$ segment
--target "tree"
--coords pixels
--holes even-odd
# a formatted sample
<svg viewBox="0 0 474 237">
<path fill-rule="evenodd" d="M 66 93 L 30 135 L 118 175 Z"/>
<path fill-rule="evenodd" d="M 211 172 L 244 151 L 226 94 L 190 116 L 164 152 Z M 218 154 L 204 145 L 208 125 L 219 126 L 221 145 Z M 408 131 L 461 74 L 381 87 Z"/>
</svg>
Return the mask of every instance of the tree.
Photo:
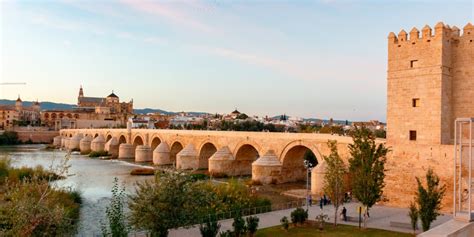
<svg viewBox="0 0 474 237">
<path fill-rule="evenodd" d="M 246 222 L 248 233 L 250 237 L 254 236 L 254 235 L 256 232 L 258 227 L 259 219 L 257 216 L 250 216 L 246 218 Z"/>
<path fill-rule="evenodd" d="M 334 141 L 328 141 L 327 143 L 331 151 L 330 156 L 323 156 L 326 163 L 326 170 L 324 178 L 324 185 L 323 189 L 325 193 L 329 196 L 335 208 L 334 226 L 338 225 L 337 224 L 337 216 L 339 206 L 344 202 L 344 192 L 346 188 L 346 185 L 344 181 L 344 176 L 348 173 L 345 165 L 338 153 L 337 145 L 337 141 L 333 140 Z"/>
<path fill-rule="evenodd" d="M 126 221 L 126 217 L 124 213 L 124 208 L 126 199 L 125 190 L 125 186 L 119 187 L 118 179 L 115 176 L 112 189 L 112 197 L 109 204 L 106 208 L 106 215 L 108 219 L 108 226 L 103 222 L 101 227 L 103 236 L 124 237 L 128 236 L 128 232 L 129 230 Z"/>
<path fill-rule="evenodd" d="M 199 226 L 200 232 L 202 237 L 216 237 L 218 233 L 221 226 L 217 221 L 210 221 L 210 220 L 204 224 L 200 224 L 200 228 Z"/>
<path fill-rule="evenodd" d="M 418 205 L 418 212 L 422 225 L 423 231 L 429 230 L 431 223 L 440 215 L 441 203 L 446 191 L 446 185 L 440 185 L 440 181 L 439 177 L 435 174 L 431 168 L 429 168 L 426 174 L 426 189 L 422 184 L 418 176 L 416 179 L 418 185 L 418 189 L 416 195 L 416 201 Z"/>
<path fill-rule="evenodd" d="M 409 207 L 409 211 L 408 215 L 410 218 L 411 227 L 412 227 L 414 235 L 416 233 L 418 218 L 418 214 L 419 216 L 418 210 L 415 203 L 413 202 L 411 202 Z"/>
<path fill-rule="evenodd" d="M 187 227 L 195 223 L 197 219 L 205 213 L 209 213 L 208 202 L 212 199 L 207 191 L 201 188 L 192 181 L 191 177 L 180 172 L 165 172 L 161 173 L 157 172 L 154 180 L 137 183 L 136 188 L 136 193 L 129 196 L 129 206 L 131 213 L 130 222 L 135 228 L 149 231 L 152 236 L 168 236 L 168 229 L 180 227 Z"/>
<path fill-rule="evenodd" d="M 353 144 L 348 145 L 351 156 L 349 160 L 349 171 L 352 177 L 351 182 L 352 193 L 365 207 L 364 224 L 364 228 L 366 227 L 368 209 L 381 200 L 384 186 L 386 155 L 390 150 L 382 144 L 376 144 L 374 136 L 369 129 L 362 127 L 354 130 L 352 134 Z"/>
</svg>

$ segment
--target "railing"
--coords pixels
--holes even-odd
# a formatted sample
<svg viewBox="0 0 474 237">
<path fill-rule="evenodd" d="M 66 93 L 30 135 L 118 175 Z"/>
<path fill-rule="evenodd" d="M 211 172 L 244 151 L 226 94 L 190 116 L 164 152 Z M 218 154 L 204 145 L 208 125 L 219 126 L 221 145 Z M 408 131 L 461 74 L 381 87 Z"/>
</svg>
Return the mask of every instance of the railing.
<svg viewBox="0 0 474 237">
<path fill-rule="evenodd" d="M 208 222 L 213 222 L 222 220 L 231 219 L 239 215 L 242 216 L 246 216 L 259 214 L 266 213 L 274 211 L 284 210 L 293 208 L 302 207 L 306 205 L 306 199 L 300 199 L 298 200 L 285 203 L 281 203 L 264 206 L 244 208 L 234 210 L 225 212 L 210 213 L 199 218 L 198 220 L 192 222 L 197 225 Z"/>
</svg>

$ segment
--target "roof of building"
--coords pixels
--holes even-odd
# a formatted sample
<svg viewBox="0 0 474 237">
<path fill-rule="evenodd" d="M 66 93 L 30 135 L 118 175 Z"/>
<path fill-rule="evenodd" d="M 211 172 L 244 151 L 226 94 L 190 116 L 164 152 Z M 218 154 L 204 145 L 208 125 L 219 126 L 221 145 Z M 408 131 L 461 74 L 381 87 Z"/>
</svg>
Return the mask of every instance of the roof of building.
<svg viewBox="0 0 474 237">
<path fill-rule="evenodd" d="M 19 95 L 16 101 L 17 102 L 22 102 L 21 98 L 20 97 Z"/>
<path fill-rule="evenodd" d="M 106 100 L 104 98 L 96 97 L 80 97 L 79 100 L 79 102 L 96 103 L 102 103 Z"/>
<path fill-rule="evenodd" d="M 0 105 L 0 110 L 16 110 L 15 106 L 11 105 Z"/>
<path fill-rule="evenodd" d="M 236 109 L 230 114 L 240 114 L 240 112 Z"/>
<path fill-rule="evenodd" d="M 106 97 L 111 97 L 118 98 L 118 96 L 114 94 L 113 90 L 112 93 Z"/>
</svg>

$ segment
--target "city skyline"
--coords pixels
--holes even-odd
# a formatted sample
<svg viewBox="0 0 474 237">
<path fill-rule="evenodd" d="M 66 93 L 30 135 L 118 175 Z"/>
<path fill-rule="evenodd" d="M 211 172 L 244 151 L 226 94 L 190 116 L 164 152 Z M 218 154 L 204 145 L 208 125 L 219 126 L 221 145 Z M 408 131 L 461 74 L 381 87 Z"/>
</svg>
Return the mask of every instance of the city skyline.
<svg viewBox="0 0 474 237">
<path fill-rule="evenodd" d="M 473 1 L 434 1 L 427 5 L 425 1 L 405 1 L 396 3 L 365 1 L 303 1 L 295 3 L 275 2 L 241 2 L 235 3 L 216 1 L 165 2 L 127 1 L 105 1 L 54 1 L 39 3 L 27 1 L 1 3 L 1 82 L 27 82 L 26 86 L 0 86 L 0 99 L 15 99 L 20 93 L 23 100 L 33 100 L 75 103 L 79 86 L 83 85 L 86 96 L 105 96 L 113 90 L 124 102 L 134 98 L 136 108 L 153 108 L 171 111 L 195 111 L 227 113 L 236 108 L 244 112 L 261 116 L 286 113 L 293 116 L 361 120 L 378 119 L 386 122 L 386 42 L 389 31 L 410 31 L 413 25 L 420 30 L 426 23 L 432 27 L 439 21 L 461 28 L 473 19 Z M 439 11 L 445 12 L 440 20 Z"/>
</svg>

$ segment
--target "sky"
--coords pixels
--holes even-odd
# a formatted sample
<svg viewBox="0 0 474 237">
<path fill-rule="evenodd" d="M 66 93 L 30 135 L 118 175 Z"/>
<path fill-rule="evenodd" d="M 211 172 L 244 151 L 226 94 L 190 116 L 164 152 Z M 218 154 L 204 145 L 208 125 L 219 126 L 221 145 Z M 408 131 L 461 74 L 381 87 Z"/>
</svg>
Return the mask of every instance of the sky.
<svg viewBox="0 0 474 237">
<path fill-rule="evenodd" d="M 0 99 L 16 99 L 20 93 L 22 100 L 31 100 L 76 103 L 79 87 L 83 85 L 85 96 L 104 97 L 114 91 L 124 102 L 133 99 L 135 108 L 158 108 L 171 111 L 203 111 L 213 113 L 229 113 L 236 108 L 250 115 L 269 116 L 281 114 L 303 117 L 361 120 L 377 119 L 385 122 L 386 105 L 387 35 L 391 32 L 408 31 L 415 27 L 420 29 L 427 24 L 433 27 L 439 21 L 462 28 L 474 19 L 474 0 L 415 0 L 395 1 L 319 0 L 312 1 L 282 0 L 226 1 L 218 0 L 160 1 L 128 0 L 110 1 L 72 0 L 16 1 L 0 0 L 0 83 L 25 81 L 26 85 L 0 85 Z"/>
</svg>

